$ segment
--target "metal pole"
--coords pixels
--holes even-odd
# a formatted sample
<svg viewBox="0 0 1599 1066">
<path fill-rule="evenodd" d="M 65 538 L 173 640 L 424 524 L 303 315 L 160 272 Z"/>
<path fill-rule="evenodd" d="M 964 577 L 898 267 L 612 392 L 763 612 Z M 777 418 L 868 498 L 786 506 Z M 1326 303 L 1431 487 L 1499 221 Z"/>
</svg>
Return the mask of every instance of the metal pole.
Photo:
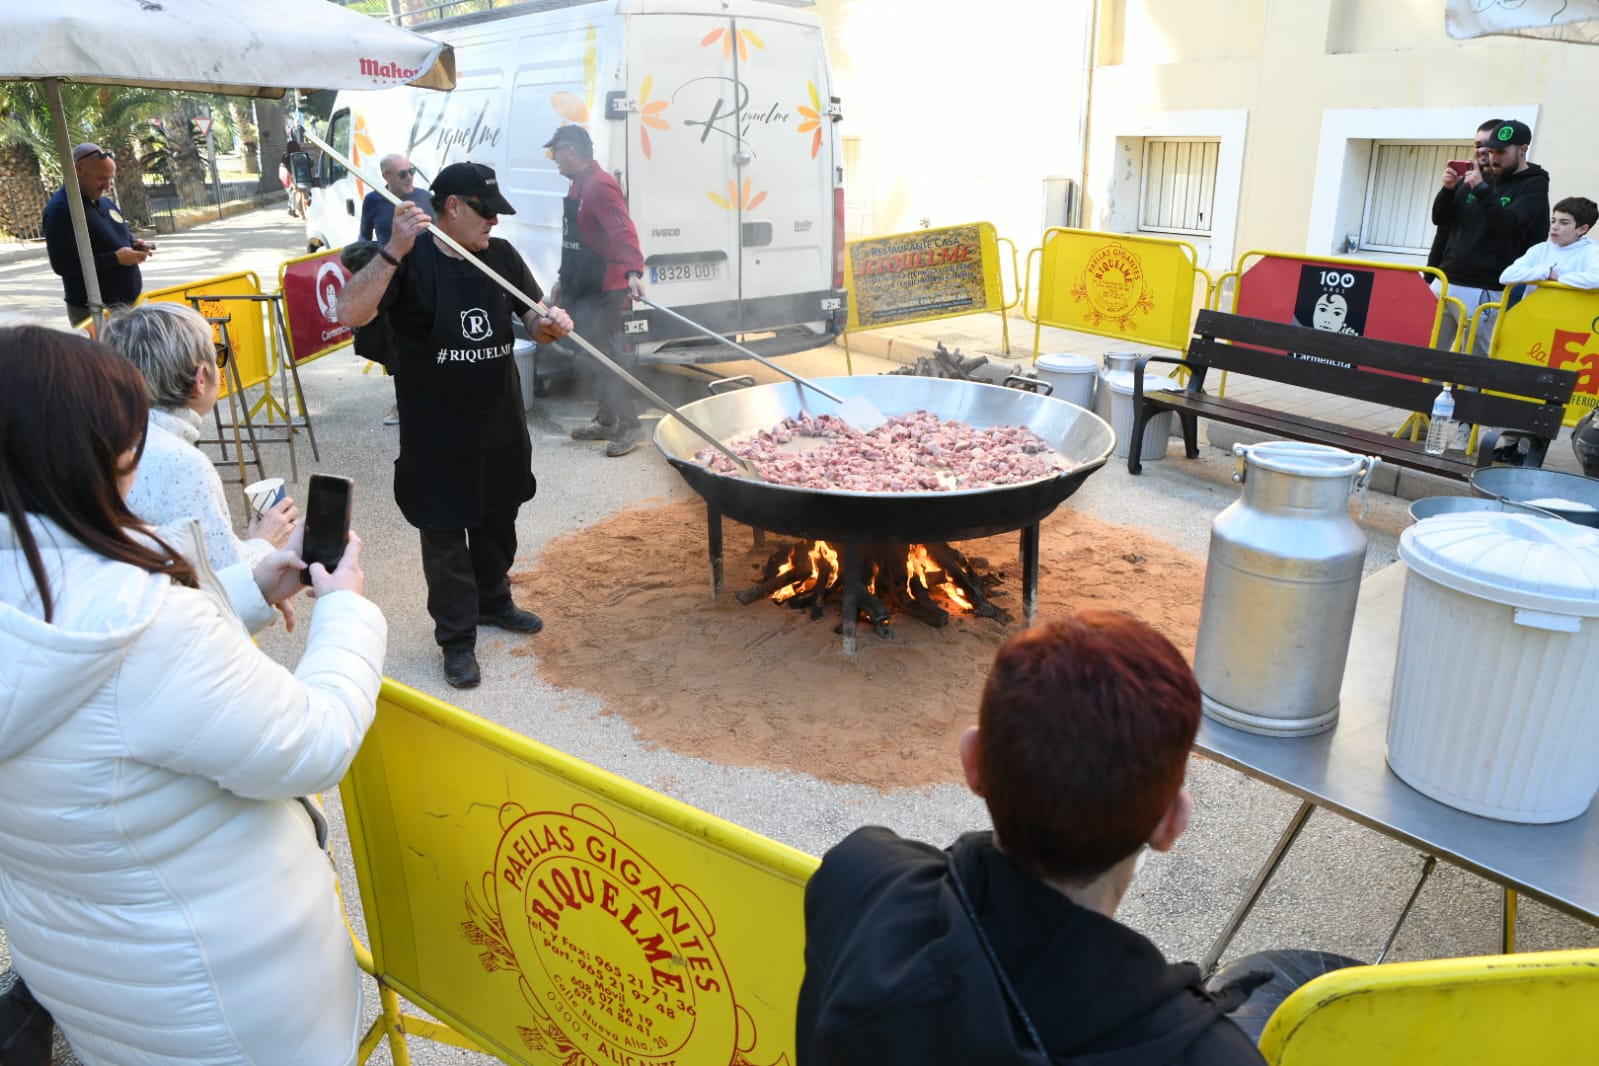
<svg viewBox="0 0 1599 1066">
<path fill-rule="evenodd" d="M 45 78 L 44 83 L 58 154 L 62 161 L 65 196 L 72 220 L 80 266 L 82 271 L 92 319 L 97 333 L 104 313 L 103 298 L 94 264 L 94 256 L 89 240 L 82 192 L 71 155 L 72 148 L 68 140 L 66 119 L 61 98 L 59 78 Z"/>
<path fill-rule="evenodd" d="M 217 165 L 214 136 L 214 118 L 208 105 L 206 109 L 206 117 L 212 120 L 207 129 L 205 140 L 211 175 L 217 204 L 219 221 L 223 219 L 223 192 Z"/>
</svg>

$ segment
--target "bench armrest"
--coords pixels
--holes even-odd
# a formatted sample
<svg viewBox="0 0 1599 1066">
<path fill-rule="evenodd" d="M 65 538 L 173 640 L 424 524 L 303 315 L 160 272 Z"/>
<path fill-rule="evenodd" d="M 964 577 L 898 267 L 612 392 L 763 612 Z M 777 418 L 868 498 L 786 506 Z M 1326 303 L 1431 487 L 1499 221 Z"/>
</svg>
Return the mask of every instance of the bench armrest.
<svg viewBox="0 0 1599 1066">
<path fill-rule="evenodd" d="M 1190 376 L 1186 389 L 1190 392 L 1201 392 L 1206 368 L 1203 364 L 1197 363 L 1182 357 L 1147 353 L 1139 356 L 1134 367 L 1134 384 L 1133 399 L 1135 412 L 1142 405 L 1144 394 L 1144 380 L 1146 365 L 1151 362 L 1165 363 L 1188 369 Z"/>
</svg>

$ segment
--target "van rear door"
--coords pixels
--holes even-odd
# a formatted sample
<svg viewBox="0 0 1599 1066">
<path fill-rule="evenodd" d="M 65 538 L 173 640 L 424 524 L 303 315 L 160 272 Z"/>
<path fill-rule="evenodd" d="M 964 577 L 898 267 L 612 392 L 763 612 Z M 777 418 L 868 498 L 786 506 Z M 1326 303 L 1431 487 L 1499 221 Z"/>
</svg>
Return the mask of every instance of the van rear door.
<svg viewBox="0 0 1599 1066">
<path fill-rule="evenodd" d="M 832 293 L 833 131 L 822 106 L 830 94 L 821 30 L 813 24 L 739 15 L 640 14 L 632 17 L 627 85 L 633 104 L 627 115 L 627 191 L 645 257 L 650 297 L 722 333 L 783 333 L 760 347 L 772 352 L 800 350 L 825 341 L 829 316 L 822 308 Z M 645 352 L 692 333 L 660 315 L 652 315 L 646 335 L 634 335 Z"/>
</svg>

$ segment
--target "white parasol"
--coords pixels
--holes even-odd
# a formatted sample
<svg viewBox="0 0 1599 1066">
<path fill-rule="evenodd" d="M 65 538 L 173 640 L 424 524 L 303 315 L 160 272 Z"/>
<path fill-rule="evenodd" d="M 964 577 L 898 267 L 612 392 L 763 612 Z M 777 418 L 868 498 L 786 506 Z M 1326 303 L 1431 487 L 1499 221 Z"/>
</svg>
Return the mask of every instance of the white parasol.
<svg viewBox="0 0 1599 1066">
<path fill-rule="evenodd" d="M 102 307 L 60 94 L 61 81 L 278 98 L 289 88 L 380 89 L 407 83 L 445 91 L 455 86 L 454 59 L 450 46 L 322 0 L 274 0 L 269 4 L 246 4 L 231 0 L 8 0 L 0 5 L 0 80 L 41 82 L 45 88 L 91 309 L 97 316 Z"/>
<path fill-rule="evenodd" d="M 1446 0 L 1445 22 L 1448 35 L 1457 39 L 1494 35 L 1509 35 L 1599 45 L 1599 0 Z"/>
</svg>

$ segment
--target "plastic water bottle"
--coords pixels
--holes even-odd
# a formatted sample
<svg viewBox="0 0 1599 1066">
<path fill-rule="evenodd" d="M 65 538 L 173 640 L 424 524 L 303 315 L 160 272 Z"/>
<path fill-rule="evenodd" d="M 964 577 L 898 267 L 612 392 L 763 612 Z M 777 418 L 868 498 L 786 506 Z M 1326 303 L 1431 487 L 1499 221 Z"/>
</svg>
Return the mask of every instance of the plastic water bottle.
<svg viewBox="0 0 1599 1066">
<path fill-rule="evenodd" d="M 1443 455 L 1453 436 L 1455 403 L 1450 387 L 1446 385 L 1439 393 L 1432 406 L 1427 434 L 1424 447 L 1427 454 L 1438 456 Z"/>
</svg>

